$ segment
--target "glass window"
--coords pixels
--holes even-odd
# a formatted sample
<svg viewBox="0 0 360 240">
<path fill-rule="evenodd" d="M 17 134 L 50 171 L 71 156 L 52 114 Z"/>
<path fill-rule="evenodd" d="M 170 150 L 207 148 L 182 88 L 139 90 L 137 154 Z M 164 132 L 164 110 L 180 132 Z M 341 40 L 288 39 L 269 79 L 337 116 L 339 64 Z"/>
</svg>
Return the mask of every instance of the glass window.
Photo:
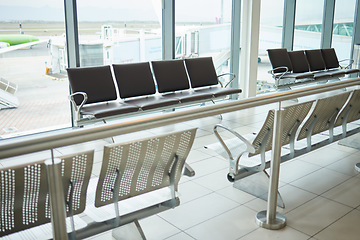
<svg viewBox="0 0 360 240">
<path fill-rule="evenodd" d="M 334 21 L 333 32 L 332 45 L 335 49 L 339 60 L 345 59 L 349 59 L 350 57 L 351 46 L 353 33 L 353 26 L 356 0 L 345 0 L 341 1 L 335 1 L 335 10 Z"/>
<path fill-rule="evenodd" d="M 229 66 L 228 62 L 230 58 L 231 30 L 231 16 L 232 0 L 226 0 L 194 1 L 190 0 L 179 0 L 175 2 L 175 17 L 176 41 L 175 54 L 176 58 L 184 58 L 202 56 L 212 56 L 218 74 L 225 72 L 229 72 Z"/>
<path fill-rule="evenodd" d="M 324 0 L 297 0 L 296 3 L 295 24 L 294 39 L 294 44 L 293 48 L 294 50 L 316 49 L 320 49 L 321 39 L 321 30 L 323 15 L 324 4 Z"/>
<path fill-rule="evenodd" d="M 269 59 L 267 55 L 267 49 L 277 48 L 281 48 L 283 22 L 284 0 L 268 1 L 263 0 L 261 3 L 260 18 L 259 48 L 258 69 L 257 80 L 257 94 L 268 92 L 274 90 L 274 80 L 268 72 L 272 68 Z"/>
<path fill-rule="evenodd" d="M 69 90 L 67 78 L 64 73 L 52 68 L 57 60 L 57 65 L 64 64 L 65 59 L 54 57 L 59 54 L 63 56 L 64 49 L 59 47 L 56 52 L 52 50 L 57 43 L 64 43 L 65 37 L 63 0 L 48 1 L 42 0 L 36 1 L 10 1 L 0 3 L 0 86 L 0 138 L 5 138 L 17 135 L 30 133 L 71 126 L 70 106 L 68 98 Z"/>
<path fill-rule="evenodd" d="M 84 67 L 91 66 L 107 65 L 115 63 L 119 64 L 124 63 L 141 62 L 155 60 L 159 60 L 162 58 L 161 19 L 161 1 L 138 0 L 130 1 L 115 1 L 111 0 L 97 1 L 93 0 L 87 1 L 78 1 L 79 42 L 80 56 L 80 66 Z"/>
</svg>

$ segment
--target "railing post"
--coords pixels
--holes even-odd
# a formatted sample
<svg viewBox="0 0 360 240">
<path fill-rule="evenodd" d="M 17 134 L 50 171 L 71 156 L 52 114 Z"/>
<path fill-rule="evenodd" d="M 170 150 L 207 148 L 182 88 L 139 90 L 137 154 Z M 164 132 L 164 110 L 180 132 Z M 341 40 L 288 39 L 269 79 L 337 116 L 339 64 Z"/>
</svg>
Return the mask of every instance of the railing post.
<svg viewBox="0 0 360 240">
<path fill-rule="evenodd" d="M 280 229 L 286 226 L 286 218 L 281 214 L 276 212 L 277 204 L 277 195 L 278 189 L 279 175 L 281 155 L 281 139 L 282 133 L 281 129 L 282 121 L 283 110 L 279 109 L 280 110 L 275 110 L 275 114 L 273 132 L 272 157 L 271 161 L 270 176 L 270 181 L 268 195 L 267 210 L 259 212 L 256 216 L 256 221 L 259 226 L 267 229 L 274 230 Z"/>
<path fill-rule="evenodd" d="M 50 205 L 51 211 L 51 220 L 53 232 L 53 240 L 67 240 L 68 236 L 66 228 L 66 214 L 64 193 L 61 174 L 61 159 L 57 158 L 52 158 L 54 159 L 49 159 L 45 161 L 46 168 L 47 172 L 47 176 L 49 188 Z"/>
</svg>

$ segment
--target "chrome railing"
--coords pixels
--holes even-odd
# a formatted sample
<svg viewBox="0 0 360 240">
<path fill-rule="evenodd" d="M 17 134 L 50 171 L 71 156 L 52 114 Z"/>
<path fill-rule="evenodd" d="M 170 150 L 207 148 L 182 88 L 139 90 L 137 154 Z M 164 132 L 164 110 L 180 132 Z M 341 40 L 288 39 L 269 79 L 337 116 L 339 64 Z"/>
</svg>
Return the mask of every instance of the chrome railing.
<svg viewBox="0 0 360 240">
<path fill-rule="evenodd" d="M 329 91 L 341 89 L 353 86 L 360 85 L 360 78 L 356 78 L 346 80 L 288 91 L 280 92 L 273 94 L 268 94 L 235 101 L 220 103 L 214 105 L 201 107 L 201 111 L 194 109 L 169 113 L 153 117 L 144 117 L 143 119 L 133 120 L 84 129 L 77 129 L 62 133 L 56 132 L 50 133 L 45 136 L 39 134 L 28 137 L 19 137 L 14 139 L 4 140 L 0 140 L 0 159 L 51 149 L 85 142 L 139 131 L 163 126 L 191 120 L 212 116 L 235 111 L 288 100 Z"/>
</svg>

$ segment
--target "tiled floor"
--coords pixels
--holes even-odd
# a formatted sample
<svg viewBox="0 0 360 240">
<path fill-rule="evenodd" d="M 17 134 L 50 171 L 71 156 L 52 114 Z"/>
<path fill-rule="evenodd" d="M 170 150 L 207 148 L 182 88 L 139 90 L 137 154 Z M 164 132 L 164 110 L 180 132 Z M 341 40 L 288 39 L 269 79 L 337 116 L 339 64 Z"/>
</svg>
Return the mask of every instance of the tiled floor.
<svg viewBox="0 0 360 240">
<path fill-rule="evenodd" d="M 226 178 L 228 167 L 227 161 L 217 156 L 213 151 L 204 149 L 204 145 L 217 141 L 211 131 L 215 123 L 221 123 L 234 129 L 242 134 L 248 134 L 259 130 L 266 116 L 268 109 L 275 106 L 267 106 L 260 108 L 247 110 L 223 115 L 223 121 L 218 117 L 214 117 L 183 123 L 178 126 L 163 128 L 163 133 L 174 129 L 199 126 L 198 134 L 187 161 L 196 172 L 196 177 L 183 177 L 179 186 L 180 199 L 181 203 L 179 207 L 139 221 L 147 238 L 156 240 L 163 239 L 173 240 L 202 239 L 300 239 L 360 239 L 360 176 L 354 169 L 354 164 L 360 161 L 360 151 L 334 143 L 282 164 L 280 172 L 280 190 L 286 206 L 284 209 L 278 208 L 278 211 L 287 217 L 287 226 L 280 230 L 267 230 L 258 226 L 255 222 L 255 217 L 258 212 L 266 209 L 266 202 L 260 199 L 234 188 Z M 112 239 L 110 232 L 95 236 L 90 239 Z M 154 129 L 149 132 L 156 133 L 160 129 Z"/>
<path fill-rule="evenodd" d="M 287 226 L 280 230 L 267 230 L 258 226 L 255 222 L 255 217 L 258 212 L 266 209 L 266 202 L 260 199 L 234 188 L 226 178 L 228 167 L 228 162 L 209 150 L 204 149 L 204 145 L 213 143 L 217 140 L 212 133 L 213 124 L 221 123 L 234 129 L 243 135 L 258 131 L 262 125 L 268 110 L 275 106 L 268 106 L 225 114 L 222 120 L 217 116 L 152 130 L 139 134 L 133 137 L 145 136 L 185 128 L 199 127 L 197 136 L 187 161 L 196 172 L 196 176 L 191 178 L 184 176 L 179 184 L 180 205 L 176 208 L 139 221 L 148 240 L 157 240 L 166 239 L 170 240 L 213 239 L 239 239 L 243 240 L 256 239 L 300 239 L 322 240 L 341 239 L 360 239 L 360 174 L 354 170 L 354 164 L 360 161 L 360 150 L 347 147 L 334 143 L 289 161 L 281 165 L 279 190 L 286 205 L 284 209 L 278 208 L 278 211 L 287 217 Z M 89 148 L 96 149 L 94 171 L 94 176 L 99 175 L 101 159 L 101 150 L 106 141 L 99 141 L 86 146 L 82 146 L 80 150 Z M 111 232 L 107 232 L 89 238 L 95 240 L 112 239 Z M 74 147 L 60 148 L 57 154 L 65 154 L 71 152 Z M 121 141 L 125 136 L 119 136 L 115 141 Z"/>
</svg>

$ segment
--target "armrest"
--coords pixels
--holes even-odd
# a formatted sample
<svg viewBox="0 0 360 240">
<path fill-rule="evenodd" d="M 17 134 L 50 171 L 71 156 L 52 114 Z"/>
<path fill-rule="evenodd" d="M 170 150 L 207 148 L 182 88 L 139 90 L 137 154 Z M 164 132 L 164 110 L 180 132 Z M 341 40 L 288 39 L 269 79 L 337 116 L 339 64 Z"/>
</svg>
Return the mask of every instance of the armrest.
<svg viewBox="0 0 360 240">
<path fill-rule="evenodd" d="M 232 73 L 224 73 L 222 74 L 221 74 L 217 76 L 218 78 L 223 76 L 230 75 L 231 77 L 230 81 L 224 86 L 222 82 L 219 80 L 218 81 L 220 84 L 222 88 L 226 88 L 230 83 L 231 85 L 231 83 L 236 77 L 236 75 Z"/>
<path fill-rule="evenodd" d="M 275 79 L 280 79 L 286 74 L 289 72 L 288 67 L 283 66 L 281 67 L 277 67 L 267 72 L 270 73 L 273 77 Z M 285 71 L 281 73 L 275 73 L 276 70 L 281 70 L 279 69 L 284 69 Z"/>
<path fill-rule="evenodd" d="M 231 133 L 243 142 L 244 142 L 246 146 L 246 150 L 243 152 L 255 153 L 255 149 L 253 145 L 245 138 L 238 133 L 220 124 L 216 124 L 213 129 L 214 133 L 218 140 L 229 156 L 230 162 L 230 170 L 229 175 L 233 177 L 235 175 L 238 173 L 239 161 L 242 154 L 241 154 L 234 159 L 230 150 L 220 135 L 217 129 L 220 128 L 226 130 Z"/>
<path fill-rule="evenodd" d="M 347 69 L 353 64 L 354 60 L 352 59 L 344 59 L 340 61 L 339 60 L 339 65 L 341 63 L 340 62 L 349 61 L 349 64 L 344 67 L 345 66 L 340 65 L 340 67 L 343 69 Z"/>
<path fill-rule="evenodd" d="M 77 120 L 80 120 L 80 111 L 83 106 L 86 102 L 88 98 L 86 93 L 84 92 L 76 92 L 72 94 L 68 97 L 74 107 L 75 110 L 77 115 Z M 78 95 L 82 95 L 83 97 L 83 99 L 80 105 L 77 105 L 74 99 L 75 98 L 73 97 Z"/>
</svg>

